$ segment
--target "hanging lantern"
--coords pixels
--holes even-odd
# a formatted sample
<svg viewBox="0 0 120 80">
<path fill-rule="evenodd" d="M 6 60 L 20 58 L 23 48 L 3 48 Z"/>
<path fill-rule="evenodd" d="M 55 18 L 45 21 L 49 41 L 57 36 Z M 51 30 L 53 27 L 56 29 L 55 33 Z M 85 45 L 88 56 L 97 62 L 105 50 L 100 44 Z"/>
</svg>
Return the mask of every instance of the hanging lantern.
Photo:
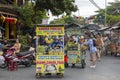
<svg viewBox="0 0 120 80">
<path fill-rule="evenodd" d="M 76 20 L 77 19 L 80 17 L 76 16 Z"/>
<path fill-rule="evenodd" d="M 94 16 L 94 19 L 97 19 L 97 16 Z"/>
<path fill-rule="evenodd" d="M 17 19 L 15 18 L 14 20 L 14 24 L 16 24 L 17 23 Z"/>
<path fill-rule="evenodd" d="M 12 23 L 12 18 L 9 18 L 9 22 Z"/>
<path fill-rule="evenodd" d="M 16 18 L 7 18 L 6 17 L 5 22 L 9 22 L 15 24 L 16 24 L 17 20 Z"/>
<path fill-rule="evenodd" d="M 12 18 L 11 20 L 11 24 L 12 22 L 14 25 L 15 18 Z"/>
<path fill-rule="evenodd" d="M 84 19 L 84 16 L 81 16 L 81 19 Z"/>
<path fill-rule="evenodd" d="M 1 19 L 3 23 L 5 20 L 5 18 L 2 14 Z"/>
<path fill-rule="evenodd" d="M 64 18 L 64 15 L 61 17 Z"/>
<path fill-rule="evenodd" d="M 5 22 L 9 22 L 10 20 L 11 19 L 7 18 L 6 17 Z"/>
<path fill-rule="evenodd" d="M 66 18 L 69 18 L 69 15 L 67 15 Z"/>
</svg>

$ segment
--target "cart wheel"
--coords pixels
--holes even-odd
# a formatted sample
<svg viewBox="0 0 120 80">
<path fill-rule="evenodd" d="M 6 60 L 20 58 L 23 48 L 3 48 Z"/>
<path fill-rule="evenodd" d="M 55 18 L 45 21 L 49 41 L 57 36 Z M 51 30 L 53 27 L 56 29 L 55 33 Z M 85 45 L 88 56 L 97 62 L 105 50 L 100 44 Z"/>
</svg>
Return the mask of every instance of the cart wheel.
<svg viewBox="0 0 120 80">
<path fill-rule="evenodd" d="M 75 63 L 73 63 L 72 66 L 73 69 L 75 67 Z"/>
<path fill-rule="evenodd" d="M 115 57 L 117 57 L 117 54 L 114 54 Z"/>
<path fill-rule="evenodd" d="M 45 74 L 47 78 L 48 77 L 52 75 L 51 73 L 47 73 Z"/>
<path fill-rule="evenodd" d="M 62 78 L 63 77 L 63 73 L 57 73 L 58 78 Z"/>
<path fill-rule="evenodd" d="M 81 62 L 81 67 L 84 68 L 85 68 L 86 64 L 84 59 L 82 59 Z"/>
<path fill-rule="evenodd" d="M 115 54 L 112 52 L 111 55 L 112 56 Z"/>
<path fill-rule="evenodd" d="M 36 73 L 36 77 L 38 80 L 41 76 L 41 73 Z"/>
<path fill-rule="evenodd" d="M 69 65 L 66 61 L 65 64 L 65 68 L 68 68 Z"/>
<path fill-rule="evenodd" d="M 29 59 L 27 63 L 26 61 L 25 67 L 31 67 L 32 65 L 32 60 Z"/>
</svg>

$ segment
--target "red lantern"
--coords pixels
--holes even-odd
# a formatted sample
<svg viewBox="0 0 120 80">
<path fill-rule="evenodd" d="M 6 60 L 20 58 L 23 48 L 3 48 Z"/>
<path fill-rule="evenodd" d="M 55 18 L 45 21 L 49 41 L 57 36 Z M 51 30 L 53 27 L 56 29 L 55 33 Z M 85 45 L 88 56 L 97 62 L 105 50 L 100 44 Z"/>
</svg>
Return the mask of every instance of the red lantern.
<svg viewBox="0 0 120 80">
<path fill-rule="evenodd" d="M 7 18 L 6 17 L 5 22 L 16 23 L 17 19 L 15 18 Z"/>
<path fill-rule="evenodd" d="M 9 22 L 10 21 L 8 17 L 7 19 L 6 17 L 5 22 Z"/>
<path fill-rule="evenodd" d="M 61 17 L 64 18 L 64 15 Z"/>
<path fill-rule="evenodd" d="M 77 19 L 80 17 L 76 16 L 76 20 Z"/>
<path fill-rule="evenodd" d="M 14 18 L 11 18 L 11 19 L 10 23 L 14 23 Z"/>
<path fill-rule="evenodd" d="M 9 22 L 11 23 L 12 19 L 13 18 L 9 18 Z"/>
</svg>

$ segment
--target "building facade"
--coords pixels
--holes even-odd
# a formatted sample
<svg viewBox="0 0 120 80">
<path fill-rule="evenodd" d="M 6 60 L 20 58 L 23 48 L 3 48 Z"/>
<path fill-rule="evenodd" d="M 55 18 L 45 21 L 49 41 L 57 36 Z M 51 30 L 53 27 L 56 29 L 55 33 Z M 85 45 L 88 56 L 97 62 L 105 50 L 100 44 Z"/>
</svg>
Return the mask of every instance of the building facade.
<svg viewBox="0 0 120 80">
<path fill-rule="evenodd" d="M 23 5 L 27 5 L 28 1 L 29 0 L 0 0 L 0 26 L 6 30 L 4 31 L 3 36 L 7 39 L 13 39 L 17 38 L 17 36 L 18 32 L 17 34 L 18 29 L 21 29 L 18 27 L 20 27 L 18 22 L 19 22 L 18 18 L 19 16 L 18 12 L 13 9 L 13 6 L 18 6 L 18 7 Z"/>
</svg>

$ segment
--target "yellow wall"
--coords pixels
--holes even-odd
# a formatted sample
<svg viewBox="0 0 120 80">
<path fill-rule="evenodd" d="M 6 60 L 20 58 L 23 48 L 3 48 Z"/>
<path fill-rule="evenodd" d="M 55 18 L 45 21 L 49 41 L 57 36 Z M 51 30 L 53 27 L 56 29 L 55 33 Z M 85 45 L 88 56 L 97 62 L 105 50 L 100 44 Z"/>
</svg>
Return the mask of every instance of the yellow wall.
<svg viewBox="0 0 120 80">
<path fill-rule="evenodd" d="M 6 39 L 9 39 L 9 23 L 7 21 L 5 24 L 5 35 Z"/>
<path fill-rule="evenodd" d="M 15 40 L 16 36 L 16 25 L 14 24 L 10 24 L 11 32 L 10 34 L 12 34 Z"/>
<path fill-rule="evenodd" d="M 16 29 L 16 25 L 14 23 L 14 30 L 13 28 L 14 32 L 14 38 L 18 37 L 17 36 Z"/>
<path fill-rule="evenodd" d="M 17 5 L 18 0 L 14 0 L 14 5 Z"/>
<path fill-rule="evenodd" d="M 5 24 L 5 37 L 6 39 L 10 39 L 10 36 L 11 34 L 15 36 L 12 37 L 15 39 L 17 34 L 16 33 L 16 24 L 11 24 L 7 22 Z M 9 34 L 10 29 L 11 29 L 11 33 Z M 9 26 L 9 24 L 10 24 L 10 25 Z"/>
</svg>

